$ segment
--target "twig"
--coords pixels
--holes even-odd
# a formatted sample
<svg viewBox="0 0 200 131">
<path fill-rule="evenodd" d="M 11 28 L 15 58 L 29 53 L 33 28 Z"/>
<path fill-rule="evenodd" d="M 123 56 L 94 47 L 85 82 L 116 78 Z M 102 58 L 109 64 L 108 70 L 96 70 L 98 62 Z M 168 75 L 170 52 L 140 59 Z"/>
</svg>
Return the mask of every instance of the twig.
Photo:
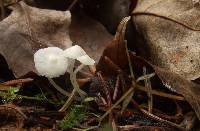
<svg viewBox="0 0 200 131">
<path fill-rule="evenodd" d="M 132 79 L 135 80 L 135 76 L 134 76 L 132 64 L 129 53 L 127 45 L 127 41 L 125 41 L 125 47 L 128 60 L 129 68 L 131 75 Z"/>
<path fill-rule="evenodd" d="M 113 95 L 113 100 L 115 101 L 117 98 L 119 90 L 120 80 L 120 76 L 118 74 L 116 81 Z"/>
<path fill-rule="evenodd" d="M 133 91 L 133 88 L 129 88 L 129 89 L 116 103 L 105 113 L 104 114 L 104 115 L 100 117 L 99 121 L 102 121 L 110 112 L 111 111 L 120 103 Z M 159 96 L 160 96 L 173 99 L 183 101 L 185 101 L 184 97 L 173 95 L 157 91 L 153 90 L 148 91 L 150 92 L 152 94 Z M 147 91 L 149 90 L 144 87 L 136 84 L 136 89 L 147 92 L 149 92 Z"/>
<path fill-rule="evenodd" d="M 77 2 L 79 0 L 73 0 L 73 1 L 70 5 L 67 10 L 71 10 Z"/>
<path fill-rule="evenodd" d="M 152 113 L 153 105 L 153 97 L 151 93 L 150 92 L 151 89 L 152 91 L 150 79 L 147 78 L 143 81 L 145 81 L 145 86 L 148 90 L 148 110 L 151 114 Z M 143 67 L 143 75 L 146 75 L 147 74 L 146 67 Z"/>
<path fill-rule="evenodd" d="M 1 83 L 2 85 L 9 86 L 13 86 L 19 84 L 28 83 L 33 81 L 33 79 L 31 78 L 28 78 L 24 79 L 20 79 L 12 80 Z"/>
<path fill-rule="evenodd" d="M 6 114 L 9 114 L 7 115 L 17 117 L 17 120 L 18 128 L 22 128 L 24 124 L 24 122 L 23 121 L 28 119 L 28 117 L 22 112 L 20 108 L 12 104 L 3 104 L 5 105 L 0 105 L 0 112 L 2 113 L 6 112 Z"/>
<path fill-rule="evenodd" d="M 182 101 L 185 101 L 184 97 L 175 95 L 169 94 L 162 92 L 154 90 L 149 90 L 144 87 L 140 85 L 136 84 L 136 89 L 141 90 L 139 91 L 143 91 L 148 93 L 148 92 L 152 94 L 153 95 L 155 95 L 168 98 L 171 99 Z"/>
<path fill-rule="evenodd" d="M 10 89 L 10 86 L 7 86 L 0 84 L 0 91 L 6 91 Z"/>
<path fill-rule="evenodd" d="M 20 114 L 24 119 L 25 119 L 29 118 L 22 112 L 20 108 L 12 104 L 3 104 L 5 105 L 0 105 L 0 110 L 7 110 L 5 111 L 10 110 L 14 110 Z M 15 114 L 16 114 L 16 113 L 15 112 Z"/>
<path fill-rule="evenodd" d="M 133 71 L 132 64 L 129 53 L 127 45 L 127 41 L 124 41 L 126 52 L 128 60 L 129 68 L 131 74 L 132 82 L 132 87 L 130 88 L 133 88 L 132 93 L 128 95 L 126 99 L 123 101 L 122 108 L 121 112 L 123 112 L 130 102 L 135 92 L 135 88 L 136 82 L 135 77 Z"/>
<path fill-rule="evenodd" d="M 113 105 L 112 106 L 112 107 L 107 110 L 99 119 L 99 122 L 101 122 L 113 109 L 127 97 L 133 90 L 133 88 L 129 88 L 129 89 L 117 102 Z"/>
</svg>

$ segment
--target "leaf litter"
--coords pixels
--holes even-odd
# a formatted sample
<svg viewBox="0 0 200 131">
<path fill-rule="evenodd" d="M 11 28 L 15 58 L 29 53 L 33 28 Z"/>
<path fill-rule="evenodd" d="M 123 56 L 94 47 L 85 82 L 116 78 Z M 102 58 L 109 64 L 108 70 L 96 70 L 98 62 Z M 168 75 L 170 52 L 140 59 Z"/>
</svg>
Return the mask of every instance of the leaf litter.
<svg viewBox="0 0 200 131">
<path fill-rule="evenodd" d="M 170 48 L 166 50 L 165 46 L 160 46 L 163 52 L 167 51 L 172 52 L 174 48 L 170 47 L 173 42 L 170 35 L 165 34 L 167 31 L 176 33 L 177 41 L 187 44 L 182 38 L 197 42 L 194 37 L 191 38 L 188 32 L 197 36 L 197 27 L 189 21 L 199 13 L 196 10 L 197 4 L 188 3 L 185 1 L 180 2 L 176 0 L 172 1 L 162 1 L 153 0 L 148 2 L 141 0 L 132 13 L 132 17 L 125 17 L 120 23 L 114 36 L 110 35 L 102 25 L 95 20 L 83 13 L 72 12 L 72 23 L 69 28 L 70 17 L 66 18 L 67 11 L 59 11 L 35 8 L 20 2 L 13 5 L 11 14 L 0 22 L 1 39 L 0 46 L 0 53 L 5 59 L 10 70 L 12 70 L 16 78 L 8 81 L 2 80 L 0 87 L 0 95 L 2 100 L 0 107 L 0 117 L 7 117 L 8 119 L 2 119 L 1 129 L 36 129 L 41 130 L 45 129 L 80 130 L 163 130 L 191 130 L 199 127 L 194 127 L 200 118 L 200 113 L 199 84 L 190 80 L 197 79 L 196 70 L 198 68 L 185 69 L 186 66 L 191 67 L 191 61 L 184 66 L 172 68 L 164 65 L 175 64 L 166 58 L 172 59 L 177 54 L 176 60 L 184 59 L 180 52 L 174 54 L 162 59 L 157 59 L 162 52 L 157 52 L 150 46 L 150 56 L 140 56 L 140 52 L 134 52 L 129 50 L 126 39 L 127 23 L 132 20 L 136 27 L 136 30 L 145 37 L 142 41 L 146 44 L 153 45 L 162 41 Z M 56 46 L 64 49 L 71 46 L 72 41 L 83 47 L 97 62 L 96 66 L 85 68 L 82 72 L 78 73 L 78 77 L 77 81 L 82 89 L 87 93 L 87 98 L 82 98 L 76 93 L 73 94 L 73 89 L 70 83 L 68 74 L 64 75 L 59 79 L 55 78 L 55 84 L 62 88 L 67 95 L 62 94 L 53 88 L 46 78 L 37 76 L 34 68 L 33 57 L 34 52 L 41 48 L 51 46 Z M 174 9 L 176 5 L 182 8 L 176 11 L 179 15 L 171 15 L 169 10 L 166 14 L 167 7 Z M 162 32 L 164 24 L 173 26 L 163 32 Z M 76 10 L 81 4 L 76 1 L 73 5 Z M 186 8 L 189 10 L 180 15 L 179 13 Z M 66 102 L 65 110 L 59 110 Z M 156 29 L 156 36 L 150 33 Z M 182 48 L 177 47 L 175 51 L 181 51 Z M 192 54 L 194 50 L 190 50 L 188 58 Z M 192 15 L 186 18 L 184 13 Z M 163 12 L 159 12 L 160 8 L 164 8 Z M 34 77 L 28 73 L 34 72 Z M 160 24 L 156 25 L 159 21 L 164 21 Z M 179 26 L 173 24 L 169 22 L 172 21 Z M 184 19 L 182 23 L 177 21 Z M 72 100 L 67 98 L 73 96 Z M 192 58 L 196 58 L 195 54 Z M 155 37 L 158 40 L 154 41 Z M 26 30 L 29 30 L 28 34 Z M 65 101 L 70 100 L 70 102 Z"/>
</svg>

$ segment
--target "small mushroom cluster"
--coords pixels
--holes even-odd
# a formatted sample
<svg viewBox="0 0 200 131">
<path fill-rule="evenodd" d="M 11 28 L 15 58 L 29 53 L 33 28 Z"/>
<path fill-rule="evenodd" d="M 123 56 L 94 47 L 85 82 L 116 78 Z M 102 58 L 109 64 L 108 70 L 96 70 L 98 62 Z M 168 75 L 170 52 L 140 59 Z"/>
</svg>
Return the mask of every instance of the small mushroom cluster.
<svg viewBox="0 0 200 131">
<path fill-rule="evenodd" d="M 79 94 L 81 97 L 85 97 L 87 94 L 79 88 L 79 86 L 76 80 L 76 73 L 86 65 L 94 65 L 95 61 L 89 57 L 85 51 L 79 46 L 77 45 L 75 45 L 71 47 L 64 50 L 61 49 L 57 47 L 51 47 L 40 49 L 34 54 L 34 57 L 35 67 L 39 75 L 44 76 L 50 79 L 52 78 L 59 77 L 59 76 L 65 74 L 67 71 L 70 75 L 70 79 L 73 86 Z M 75 60 L 76 60 L 78 60 L 81 64 L 75 71 L 74 69 Z"/>
</svg>

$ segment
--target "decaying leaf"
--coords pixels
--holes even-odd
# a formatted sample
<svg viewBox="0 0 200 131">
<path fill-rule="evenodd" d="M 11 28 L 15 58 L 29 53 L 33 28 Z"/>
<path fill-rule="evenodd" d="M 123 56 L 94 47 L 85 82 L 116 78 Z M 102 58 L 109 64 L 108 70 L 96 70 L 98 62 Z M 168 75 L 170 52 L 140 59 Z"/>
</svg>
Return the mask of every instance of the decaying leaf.
<svg viewBox="0 0 200 131">
<path fill-rule="evenodd" d="M 33 56 L 34 52 L 40 48 L 43 48 L 49 46 L 56 46 L 64 49 L 65 48 L 69 47 L 72 43 L 69 37 L 68 32 L 68 28 L 70 24 L 71 20 L 71 15 L 69 11 L 60 11 L 40 9 L 31 7 L 22 2 L 19 3 L 10 8 L 13 10 L 11 14 L 0 23 L 0 54 L 4 56 L 10 68 L 14 73 L 17 78 L 24 75 L 31 71 L 35 72 L 33 60 Z"/>
<path fill-rule="evenodd" d="M 143 43 L 145 43 L 144 52 L 147 52 L 146 56 L 143 56 L 154 64 L 165 69 L 181 75 L 189 80 L 193 80 L 200 77 L 200 44 L 199 46 L 200 40 L 199 33 L 200 27 L 200 23 L 198 19 L 200 16 L 200 6 L 195 4 L 192 0 L 153 0 L 149 1 L 143 0 L 139 0 L 136 9 L 132 13 L 132 20 L 137 30 L 143 37 Z M 137 52 L 138 54 L 142 54 L 141 52 Z"/>
<path fill-rule="evenodd" d="M 116 71 L 118 70 L 125 69 L 127 65 L 128 61 L 126 51 L 124 36 L 126 28 L 127 22 L 129 21 L 130 17 L 125 17 L 119 25 L 116 33 L 114 38 L 113 39 L 106 47 L 97 66 L 97 71 L 101 71 L 104 75 L 112 75 L 117 73 Z M 117 65 L 116 66 L 116 67 L 113 66 Z M 105 66 L 106 65 L 108 66 Z"/>
<path fill-rule="evenodd" d="M 184 77 L 170 71 L 165 68 L 160 68 L 157 66 L 155 66 L 141 57 L 136 55 L 131 52 L 129 52 L 132 64 L 133 70 L 140 74 L 143 72 L 143 67 L 145 67 L 151 72 L 155 72 L 155 74 L 159 77 L 162 82 L 169 90 L 174 91 L 179 94 L 182 95 L 195 111 L 199 119 L 200 119 L 200 97 L 199 99 L 200 91 L 200 85 L 197 84 L 189 80 L 186 80 Z M 114 75 L 110 72 L 112 72 L 114 68 L 110 67 L 108 62 L 106 62 L 106 59 L 108 59 L 119 68 L 123 70 L 127 70 L 125 69 L 128 68 L 128 62 L 126 53 L 125 48 L 125 43 L 121 40 L 124 40 L 118 36 L 113 40 L 111 44 L 109 44 L 105 50 L 97 66 L 97 70 L 102 72 L 102 73 L 107 75 L 107 78 L 110 74 L 110 76 Z M 157 85 L 160 81 L 156 81 L 158 82 Z"/>
<path fill-rule="evenodd" d="M 74 13 L 76 14 L 72 14 L 72 23 L 70 27 L 70 37 L 74 43 L 78 44 L 79 45 L 84 48 L 85 51 L 97 62 L 99 61 L 100 57 L 108 43 L 112 40 L 113 36 L 107 32 L 105 28 L 98 22 L 92 19 L 83 13 Z"/>
</svg>

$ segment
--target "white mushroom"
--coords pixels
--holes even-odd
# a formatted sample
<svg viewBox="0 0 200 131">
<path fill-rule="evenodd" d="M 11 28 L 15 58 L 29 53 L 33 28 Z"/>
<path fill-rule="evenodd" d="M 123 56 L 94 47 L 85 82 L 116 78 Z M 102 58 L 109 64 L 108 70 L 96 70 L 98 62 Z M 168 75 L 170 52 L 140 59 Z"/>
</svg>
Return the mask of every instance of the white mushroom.
<svg viewBox="0 0 200 131">
<path fill-rule="evenodd" d="M 95 61 L 92 59 L 87 55 L 84 55 L 79 57 L 76 59 L 82 63 L 82 64 L 87 65 L 94 65 Z"/>
<path fill-rule="evenodd" d="M 82 56 L 85 55 L 86 55 L 86 53 L 80 46 L 76 45 L 73 46 L 68 48 L 64 50 L 64 55 L 69 58 L 73 59 L 77 59 L 77 58 Z"/>
<path fill-rule="evenodd" d="M 50 83 L 61 93 L 66 96 L 70 96 L 70 94 L 64 90 L 54 82 L 51 78 L 59 77 L 61 75 L 65 74 L 69 66 L 69 60 L 65 58 L 63 54 L 63 50 L 57 47 L 50 47 L 46 48 L 40 49 L 34 54 L 34 59 L 35 67 L 39 75 L 47 77 Z"/>
<path fill-rule="evenodd" d="M 57 47 L 50 47 L 46 48 L 40 49 L 34 54 L 34 59 L 35 67 L 39 75 L 44 76 L 50 78 L 59 77 L 59 76 L 64 74 L 67 70 L 68 66 L 68 59 L 65 58 L 63 54 L 63 50 Z"/>
<path fill-rule="evenodd" d="M 71 63 L 70 64 L 68 70 L 68 71 L 70 74 L 70 79 L 72 83 L 73 87 L 74 87 L 81 97 L 83 97 L 87 94 L 85 92 L 80 89 L 78 84 L 76 80 L 76 73 L 80 70 L 86 65 L 94 65 L 95 61 L 89 57 L 86 53 L 80 46 L 76 45 L 75 45 L 71 47 L 66 49 L 65 51 L 64 49 L 64 53 L 65 57 L 70 58 Z M 73 71 L 75 60 L 75 59 L 79 61 L 80 63 L 81 61 L 81 65 L 74 71 Z"/>
<path fill-rule="evenodd" d="M 57 47 L 50 47 L 38 50 L 34 55 L 34 60 L 36 69 L 39 75 L 47 77 L 57 90 L 64 94 L 62 88 L 58 87 L 60 86 L 55 86 L 55 83 L 49 78 L 59 77 L 57 76 L 63 75 L 66 71 L 69 72 L 71 82 L 74 88 L 79 94 L 81 97 L 85 97 L 87 94 L 79 88 L 79 86 L 76 80 L 76 75 L 78 71 L 82 69 L 85 65 L 94 65 L 95 61 L 89 57 L 86 53 L 80 46 L 76 45 L 75 45 L 63 51 L 63 50 Z M 82 63 L 81 64 L 74 72 L 74 66 L 75 60 L 77 60 Z"/>
</svg>

